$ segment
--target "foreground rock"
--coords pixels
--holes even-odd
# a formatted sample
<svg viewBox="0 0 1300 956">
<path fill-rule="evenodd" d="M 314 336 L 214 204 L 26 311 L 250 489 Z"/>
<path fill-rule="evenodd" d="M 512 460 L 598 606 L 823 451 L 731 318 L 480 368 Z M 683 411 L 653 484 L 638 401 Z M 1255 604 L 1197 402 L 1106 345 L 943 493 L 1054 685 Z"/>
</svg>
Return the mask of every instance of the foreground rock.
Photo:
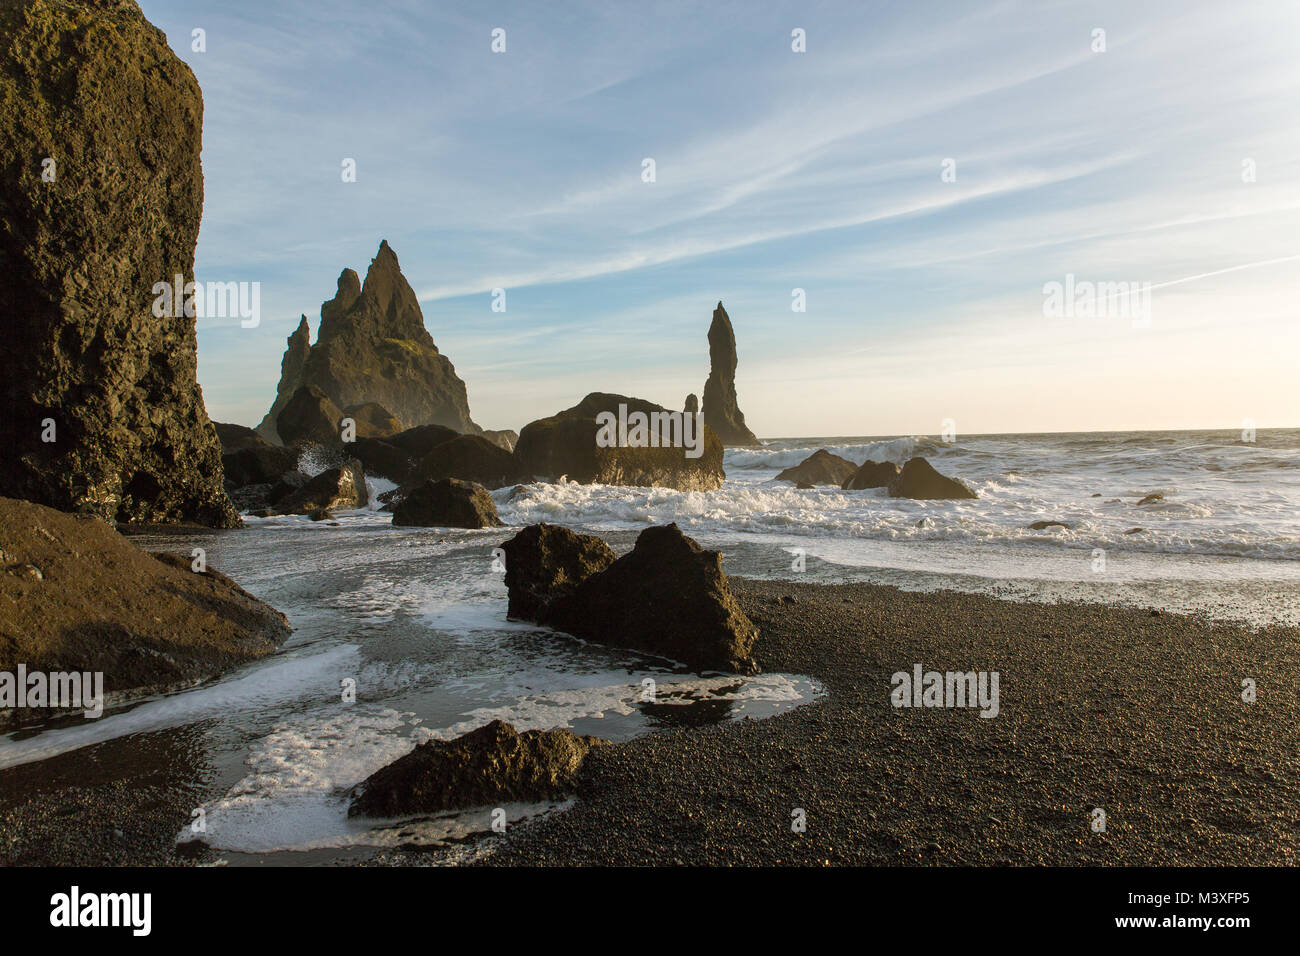
<svg viewBox="0 0 1300 956">
<path fill-rule="evenodd" d="M 843 482 L 841 486 L 844 490 L 861 490 L 882 487 L 889 487 L 899 476 L 901 470 L 898 465 L 891 462 L 877 462 L 868 460 Z"/>
<path fill-rule="evenodd" d="M 831 453 L 825 449 L 819 449 L 798 465 L 784 470 L 776 476 L 776 480 L 783 480 L 810 485 L 829 484 L 841 486 L 858 470 L 858 466 L 849 460 Z"/>
<path fill-rule="evenodd" d="M 688 491 L 716 490 L 724 480 L 722 444 L 709 428 L 704 429 L 701 457 L 688 457 L 684 447 L 598 447 L 596 440 L 599 429 L 596 416 L 606 412 L 617 415 L 620 405 L 626 405 L 630 415 L 637 412 L 646 416 L 672 414 L 684 421 L 684 412 L 672 413 L 660 406 L 642 399 L 607 393 L 589 393 L 579 404 L 547 418 L 529 423 L 521 430 L 514 454 L 520 473 L 553 479 L 563 476 L 581 483 L 667 487 Z"/>
<path fill-rule="evenodd" d="M 276 402 L 267 418 L 274 418 L 281 441 L 291 441 L 279 423 L 283 412 L 282 395 L 294 395 L 304 384 L 319 388 L 340 410 L 375 403 L 406 426 L 438 424 L 463 432 L 478 433 L 481 429 L 471 420 L 465 385 L 446 356 L 441 354 L 426 328 L 416 295 L 401 272 L 396 255 L 384 240 L 370 265 L 363 285 L 356 272 L 345 268 L 338 279 L 335 297 L 322 305 L 317 343 L 308 346 L 300 364 L 296 357 L 303 344 L 292 337 L 283 364 Z"/>
<path fill-rule="evenodd" d="M 674 524 L 649 527 L 640 534 L 632 551 L 576 583 L 565 575 L 561 592 L 551 597 L 536 585 L 542 578 L 532 568 L 599 566 L 601 552 L 580 536 L 573 536 L 587 557 L 544 557 L 532 552 L 540 545 L 571 546 L 576 542 L 551 535 L 524 536 L 529 529 L 505 546 L 508 576 L 514 564 L 523 563 L 526 572 L 507 581 L 513 607 L 524 617 L 593 642 L 639 650 L 680 661 L 696 668 L 752 673 L 757 670 L 751 654 L 758 632 L 732 597 L 719 552 L 704 550 Z M 536 616 L 524 612 L 529 608 L 538 608 Z"/>
<path fill-rule="evenodd" d="M 715 433 L 724 446 L 750 446 L 759 444 L 758 439 L 745 423 L 744 414 L 739 410 L 735 385 L 735 371 L 738 363 L 734 331 L 723 305 L 719 302 L 714 312 L 708 335 L 711 370 L 703 391 L 703 413 L 705 422 Z"/>
<path fill-rule="evenodd" d="M 496 805 L 509 802 L 537 802 L 560 799 L 573 791 L 575 778 L 590 748 L 608 743 L 596 737 L 576 735 L 566 729 L 518 733 L 512 725 L 496 720 L 451 741 L 429 740 L 405 756 L 371 775 L 359 785 L 348 816 L 395 817 Z"/>
<path fill-rule="evenodd" d="M 892 497 L 902 497 L 926 500 L 951 499 L 974 499 L 978 497 L 976 493 L 960 481 L 941 475 L 924 458 L 914 457 L 906 462 L 897 478 L 890 484 L 888 493 Z"/>
<path fill-rule="evenodd" d="M 5 348 L 0 421 L 0 493 L 121 522 L 196 522 L 217 528 L 242 524 L 223 488 L 220 450 L 196 381 L 195 320 L 172 295 L 174 284 L 192 281 L 195 244 L 202 212 L 203 184 L 200 161 L 203 105 L 196 79 L 135 4 L 11 0 L 0 14 L 0 145 L 7 172 L 0 179 L 0 297 L 5 313 Z"/>
<path fill-rule="evenodd" d="M 14 673 L 20 663 L 30 672 L 103 672 L 105 691 L 120 695 L 148 692 L 199 681 L 243 662 L 272 653 L 291 632 L 287 619 L 212 569 L 192 571 L 192 555 L 153 555 L 141 550 L 101 521 L 77 517 L 25 501 L 0 497 L 0 672 Z M 43 719 L 45 713 L 0 708 L 0 724 Z"/>
<path fill-rule="evenodd" d="M 579 534 L 560 526 L 543 523 L 527 527 L 501 546 L 505 552 L 505 582 L 509 596 L 508 617 L 542 622 L 553 603 L 572 594 L 583 581 L 613 564 L 616 559 L 614 552 L 603 540 L 595 536 Z"/>
<path fill-rule="evenodd" d="M 481 485 L 456 479 L 443 479 L 427 482 L 411 490 L 393 510 L 393 526 L 480 528 L 503 526 L 491 497 Z"/>
</svg>

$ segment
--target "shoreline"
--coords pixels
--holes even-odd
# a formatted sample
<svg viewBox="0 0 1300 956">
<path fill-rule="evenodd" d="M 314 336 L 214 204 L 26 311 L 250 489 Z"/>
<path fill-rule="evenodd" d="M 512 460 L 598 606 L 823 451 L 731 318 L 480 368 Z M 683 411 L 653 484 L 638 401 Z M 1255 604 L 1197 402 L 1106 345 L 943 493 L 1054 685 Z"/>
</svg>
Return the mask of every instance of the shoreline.
<svg viewBox="0 0 1300 956">
<path fill-rule="evenodd" d="M 1300 628 L 1254 629 L 1171 614 L 1097 604 L 1039 604 L 950 591 L 910 592 L 875 584 L 826 584 L 731 578 L 738 601 L 762 631 L 755 653 L 764 671 L 805 674 L 824 685 L 826 697 L 775 717 L 661 731 L 594 751 L 584 767 L 573 807 L 517 827 L 505 837 L 484 836 L 474 862 L 482 865 L 644 864 L 1086 865 L 1293 864 L 1300 860 L 1300 698 Z M 12 865 L 194 864 L 220 858 L 209 850 L 190 860 L 176 855 L 175 836 L 210 794 L 197 724 L 102 744 L 0 772 L 0 862 Z M 975 709 L 891 708 L 890 675 L 917 665 L 936 670 L 999 671 L 999 716 L 983 720 Z M 429 865 L 428 852 L 377 848 L 367 854 L 339 851 L 337 865 Z M 1097 806 L 1107 810 L 1107 832 L 1093 834 L 1089 816 Z M 1242 677 L 1256 679 L 1258 700 L 1247 705 L 1240 697 Z M 806 832 L 790 830 L 795 809 L 805 810 Z M 295 860 L 288 851 L 265 855 L 268 864 Z"/>
</svg>

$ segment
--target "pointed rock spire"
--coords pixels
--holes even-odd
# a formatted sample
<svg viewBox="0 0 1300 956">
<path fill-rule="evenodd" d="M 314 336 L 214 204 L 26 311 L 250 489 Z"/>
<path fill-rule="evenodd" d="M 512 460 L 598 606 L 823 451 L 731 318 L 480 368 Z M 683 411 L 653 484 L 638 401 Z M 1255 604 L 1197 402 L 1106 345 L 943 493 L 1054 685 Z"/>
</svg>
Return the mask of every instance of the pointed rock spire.
<svg viewBox="0 0 1300 956">
<path fill-rule="evenodd" d="M 708 336 L 711 370 L 703 391 L 703 413 L 705 424 L 712 429 L 725 446 L 743 446 L 759 444 L 757 437 L 746 425 L 744 416 L 738 407 L 735 380 L 737 357 L 734 330 L 720 300 L 713 314 Z"/>
</svg>

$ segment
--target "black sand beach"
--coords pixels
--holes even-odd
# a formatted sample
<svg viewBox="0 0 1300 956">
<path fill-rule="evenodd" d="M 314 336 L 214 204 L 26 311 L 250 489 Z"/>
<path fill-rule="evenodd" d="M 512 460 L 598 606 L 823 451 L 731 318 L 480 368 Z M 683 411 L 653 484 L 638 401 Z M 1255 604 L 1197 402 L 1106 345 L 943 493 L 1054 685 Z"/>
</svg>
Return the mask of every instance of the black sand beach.
<svg viewBox="0 0 1300 956">
<path fill-rule="evenodd" d="M 594 751 L 585 764 L 575 806 L 485 842 L 488 865 L 617 864 L 802 865 L 1024 865 L 1295 864 L 1300 846 L 1300 632 L 1283 628 L 1253 631 L 1167 614 L 1090 605 L 1022 604 L 956 593 L 920 594 L 867 585 L 825 586 L 731 579 L 742 606 L 763 631 L 755 651 L 764 670 L 811 674 L 828 692 L 820 702 L 768 719 L 662 732 Z M 180 746 L 184 729 L 94 747 L 95 780 L 61 781 L 51 764 L 85 765 L 85 753 L 0 773 L 0 861 L 7 863 L 181 863 L 171 842 L 203 795 L 202 756 L 156 762 L 148 755 Z M 999 671 L 1000 713 L 986 720 L 974 709 L 895 709 L 889 704 L 890 675 L 919 663 L 927 669 Z M 389 851 L 356 862 L 419 865 L 430 861 L 428 853 Z M 1257 702 L 1241 700 L 1243 677 L 1256 680 Z M 1105 833 L 1090 829 L 1094 809 L 1107 812 Z M 795 809 L 806 811 L 806 832 L 790 829 Z"/>
</svg>

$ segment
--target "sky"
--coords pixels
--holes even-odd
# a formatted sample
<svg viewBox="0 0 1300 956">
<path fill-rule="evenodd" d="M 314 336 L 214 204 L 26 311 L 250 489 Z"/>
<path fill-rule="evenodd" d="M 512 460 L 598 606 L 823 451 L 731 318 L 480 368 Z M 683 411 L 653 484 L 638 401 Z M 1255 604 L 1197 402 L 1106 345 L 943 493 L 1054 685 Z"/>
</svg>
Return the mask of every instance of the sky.
<svg viewBox="0 0 1300 956">
<path fill-rule="evenodd" d="M 245 330 L 237 318 L 199 320 L 199 377 L 211 418 L 256 425 L 273 400 L 285 339 L 305 313 L 313 329 L 343 267 L 363 272 L 385 238 L 419 297 L 429 332 L 467 384 L 472 417 L 485 428 L 518 428 L 599 390 L 630 394 L 679 409 L 688 392 L 701 393 L 709 370 L 707 334 L 714 304 L 722 300 L 737 332 L 739 405 L 759 437 L 938 434 L 947 420 L 960 433 L 1300 426 L 1300 4 L 1289 2 L 1013 2 L 513 3 L 143 0 L 141 8 L 195 72 L 204 93 L 205 208 L 195 261 L 198 280 L 260 282 L 261 324 Z M 1045 288 L 1072 282 L 1151 284 L 1142 315 L 1052 314 Z M 356 160 L 355 182 L 343 182 L 344 160 Z M 493 289 L 505 289 L 505 311 L 493 311 Z"/>
</svg>

